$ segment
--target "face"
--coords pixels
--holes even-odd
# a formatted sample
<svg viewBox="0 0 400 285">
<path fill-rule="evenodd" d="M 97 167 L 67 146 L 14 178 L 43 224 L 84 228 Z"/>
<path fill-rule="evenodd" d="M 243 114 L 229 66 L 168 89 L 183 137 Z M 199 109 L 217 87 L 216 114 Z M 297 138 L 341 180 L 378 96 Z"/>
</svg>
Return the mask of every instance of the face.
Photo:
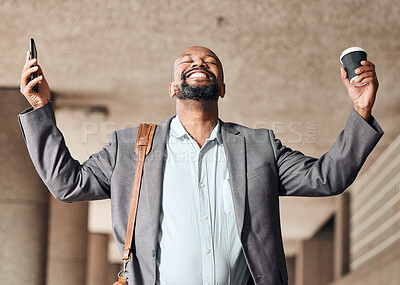
<svg viewBox="0 0 400 285">
<path fill-rule="evenodd" d="M 203 47 L 190 47 L 182 52 L 177 58 L 174 63 L 172 73 L 172 79 L 169 90 L 171 97 L 177 96 L 178 99 L 208 100 L 217 100 L 219 96 L 223 97 L 225 93 L 225 85 L 223 82 L 223 72 L 221 63 L 215 53 L 208 49 Z"/>
</svg>

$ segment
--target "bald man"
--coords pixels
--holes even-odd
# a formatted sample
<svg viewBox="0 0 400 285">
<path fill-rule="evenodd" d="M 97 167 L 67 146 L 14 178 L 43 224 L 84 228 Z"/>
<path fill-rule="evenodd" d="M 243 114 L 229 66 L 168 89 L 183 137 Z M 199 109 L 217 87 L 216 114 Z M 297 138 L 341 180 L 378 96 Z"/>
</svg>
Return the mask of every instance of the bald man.
<svg viewBox="0 0 400 285">
<path fill-rule="evenodd" d="M 340 194 L 353 182 L 363 163 L 384 132 L 371 114 L 378 87 L 374 64 L 366 60 L 358 70 L 358 83 L 366 83 L 361 88 L 351 85 L 343 68 L 340 73 L 354 106 L 344 129 L 331 149 L 318 159 L 306 156 L 283 145 L 276 139 L 272 130 L 247 128 L 236 124 L 222 122 L 218 116 L 218 100 L 226 95 L 222 64 L 216 54 L 208 48 L 196 46 L 182 51 L 173 63 L 169 93 L 176 101 L 176 115 L 157 125 L 152 148 L 144 166 L 131 258 L 127 268 L 128 284 L 266 284 L 270 285 L 287 284 L 288 280 L 280 227 L 279 208 L 279 196 L 326 196 Z M 29 52 L 21 75 L 21 92 L 33 107 L 21 113 L 19 119 L 29 152 L 39 174 L 54 196 L 61 201 L 72 202 L 111 198 L 114 236 L 122 254 L 125 238 L 133 176 L 137 158 L 134 152 L 137 128 L 130 128 L 113 132 L 108 145 L 81 165 L 71 157 L 55 121 L 50 96 L 50 89 L 39 66 L 32 67 L 36 60 L 29 60 Z M 39 77 L 29 82 L 28 78 L 32 72 L 39 72 Z M 39 92 L 32 91 L 35 84 L 39 84 Z"/>
</svg>

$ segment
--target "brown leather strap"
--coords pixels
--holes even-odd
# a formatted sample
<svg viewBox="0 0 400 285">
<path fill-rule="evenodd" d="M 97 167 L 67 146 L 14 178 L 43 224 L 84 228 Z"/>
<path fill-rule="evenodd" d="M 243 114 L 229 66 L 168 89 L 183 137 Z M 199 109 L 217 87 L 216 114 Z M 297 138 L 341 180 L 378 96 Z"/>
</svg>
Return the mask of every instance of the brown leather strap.
<svg viewBox="0 0 400 285">
<path fill-rule="evenodd" d="M 118 281 L 114 282 L 113 285 L 127 285 L 127 277 L 120 277 L 119 276 Z"/>
<path fill-rule="evenodd" d="M 138 204 L 143 169 L 145 157 L 150 151 L 155 130 L 156 126 L 155 124 L 140 124 L 136 138 L 135 151 L 137 155 L 137 161 L 135 171 L 134 179 L 130 204 L 130 209 L 128 222 L 126 235 L 125 246 L 123 252 L 123 258 L 124 262 L 129 260 L 130 255 L 134 229 Z"/>
</svg>

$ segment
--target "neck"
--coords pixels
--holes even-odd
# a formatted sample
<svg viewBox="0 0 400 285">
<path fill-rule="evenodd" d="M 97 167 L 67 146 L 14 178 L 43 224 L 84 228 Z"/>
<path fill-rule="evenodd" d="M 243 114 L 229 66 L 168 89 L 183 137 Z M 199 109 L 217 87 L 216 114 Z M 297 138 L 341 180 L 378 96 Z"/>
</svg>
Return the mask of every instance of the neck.
<svg viewBox="0 0 400 285">
<path fill-rule="evenodd" d="M 177 103 L 176 108 L 177 114 L 182 124 L 191 137 L 197 142 L 200 147 L 202 147 L 207 139 L 210 137 L 212 131 L 216 125 L 218 121 L 218 106 L 217 101 L 205 101 L 183 100 L 177 99 Z"/>
</svg>

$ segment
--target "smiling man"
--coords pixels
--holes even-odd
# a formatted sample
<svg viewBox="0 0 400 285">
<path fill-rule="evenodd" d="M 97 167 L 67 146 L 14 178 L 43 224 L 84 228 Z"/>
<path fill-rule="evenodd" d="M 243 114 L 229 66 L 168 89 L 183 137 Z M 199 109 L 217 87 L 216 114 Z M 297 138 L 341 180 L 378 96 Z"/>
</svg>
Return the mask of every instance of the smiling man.
<svg viewBox="0 0 400 285">
<path fill-rule="evenodd" d="M 171 96 L 176 95 L 178 99 L 185 100 L 191 99 L 198 101 L 203 101 L 217 100 L 219 96 L 223 97 L 225 92 L 222 64 L 216 55 L 211 50 L 201 47 L 191 47 L 183 52 L 175 61 L 173 66 L 170 87 L 170 92 Z M 180 81 L 174 79 L 180 77 Z"/>
<path fill-rule="evenodd" d="M 226 95 L 222 65 L 215 53 L 209 49 L 197 46 L 186 49 L 174 61 L 169 89 L 170 97 L 176 97 L 176 115 L 157 125 L 152 148 L 145 162 L 137 215 L 131 260 L 128 264 L 128 284 L 263 284 L 270 285 L 287 284 L 288 280 L 281 234 L 279 212 L 279 196 L 324 196 L 340 194 L 353 182 L 363 163 L 383 134 L 382 130 L 371 114 L 378 86 L 374 64 L 365 60 L 357 71 L 359 83 L 366 83 L 361 88 L 350 85 L 344 69 L 341 70 L 342 80 L 353 102 L 353 108 L 345 127 L 330 150 L 318 159 L 306 156 L 282 145 L 271 130 L 251 129 L 232 123 L 226 123 L 218 119 L 218 100 Z M 112 133 L 109 144 L 81 165 L 71 157 L 55 121 L 50 96 L 50 90 L 40 67 L 30 67 L 36 62 L 29 59 L 29 52 L 21 75 L 21 92 L 33 107 L 20 114 L 19 120 L 31 157 L 40 176 L 57 199 L 69 202 L 111 198 L 114 236 L 121 251 L 123 250 L 136 157 L 134 151 L 137 128 L 125 129 Z M 40 77 L 28 82 L 30 74 L 38 70 Z M 39 82 L 39 93 L 32 89 Z"/>
</svg>

